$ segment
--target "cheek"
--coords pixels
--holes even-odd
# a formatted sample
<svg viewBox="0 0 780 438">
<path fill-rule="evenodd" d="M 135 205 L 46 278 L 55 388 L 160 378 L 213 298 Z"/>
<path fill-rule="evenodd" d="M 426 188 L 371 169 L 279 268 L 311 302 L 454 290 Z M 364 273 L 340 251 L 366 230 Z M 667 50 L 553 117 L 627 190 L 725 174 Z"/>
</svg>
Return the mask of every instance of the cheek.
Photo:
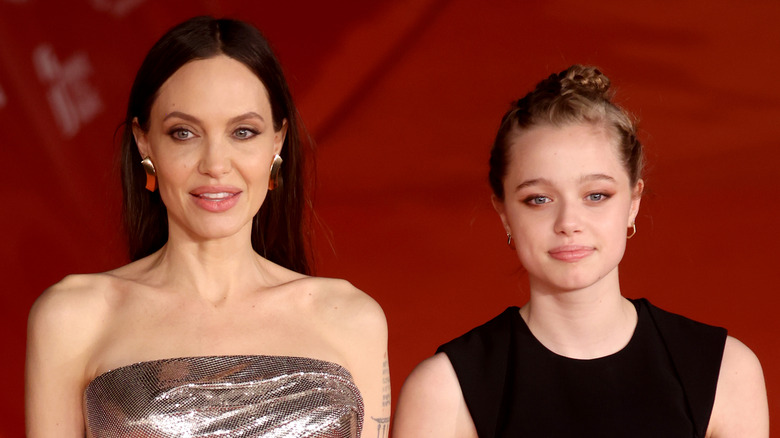
<svg viewBox="0 0 780 438">
<path fill-rule="evenodd" d="M 267 184 L 270 174 L 270 170 L 272 161 L 272 157 L 260 156 L 250 156 L 241 161 L 237 164 L 237 168 L 242 175 L 245 181 L 257 184 L 264 182 Z"/>
<path fill-rule="evenodd" d="M 160 160 L 160 164 L 155 165 L 158 184 L 161 188 L 173 189 L 186 183 L 187 180 L 192 173 L 194 168 L 194 166 L 181 159 L 176 159 L 174 160 Z"/>
<path fill-rule="evenodd" d="M 609 252 L 619 259 L 622 257 L 626 247 L 626 240 L 627 230 L 626 225 L 628 218 L 627 212 L 623 211 L 619 211 L 612 215 L 610 220 L 602 222 L 600 231 L 603 237 L 602 239 L 604 243 L 609 248 Z"/>
<path fill-rule="evenodd" d="M 523 237 L 523 239 L 529 241 L 534 240 L 538 240 L 552 230 L 555 219 L 553 210 L 542 211 L 532 210 L 527 207 L 519 206 L 513 206 L 513 209 L 507 211 L 507 216 L 508 222 L 513 233 Z"/>
<path fill-rule="evenodd" d="M 621 235 L 625 233 L 629 225 L 630 221 L 630 209 L 631 205 L 627 202 L 624 208 L 617 209 L 613 214 L 614 220 L 610 222 L 612 222 L 612 226 L 616 231 L 617 234 Z"/>
<path fill-rule="evenodd" d="M 523 267 L 527 269 L 533 265 L 533 259 L 531 250 L 530 252 L 528 246 L 521 242 L 515 243 L 517 256 L 520 263 Z"/>
<path fill-rule="evenodd" d="M 193 175 L 197 173 L 197 161 L 190 158 L 185 155 L 161 154 L 155 164 L 158 189 L 163 203 L 168 209 L 175 208 L 176 204 L 181 204 L 183 199 L 188 196 L 188 191 L 194 183 L 192 179 Z"/>
<path fill-rule="evenodd" d="M 533 262 L 534 258 L 545 246 L 545 229 L 550 227 L 545 225 L 545 221 L 543 217 L 535 217 L 515 215 L 509 223 L 512 231 L 513 241 L 514 246 L 521 263 L 525 266 Z"/>
<path fill-rule="evenodd" d="M 185 185 L 182 177 L 177 172 L 173 172 L 169 169 L 159 169 L 157 173 L 157 181 L 159 194 L 164 205 L 169 209 L 180 203 L 179 199 L 181 198 L 183 188 Z"/>
</svg>

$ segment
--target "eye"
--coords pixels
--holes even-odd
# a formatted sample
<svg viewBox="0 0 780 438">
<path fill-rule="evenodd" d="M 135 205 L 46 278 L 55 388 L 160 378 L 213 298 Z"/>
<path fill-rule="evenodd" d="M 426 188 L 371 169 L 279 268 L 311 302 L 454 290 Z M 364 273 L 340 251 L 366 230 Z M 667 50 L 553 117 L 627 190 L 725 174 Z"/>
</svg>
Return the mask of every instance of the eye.
<svg viewBox="0 0 780 438">
<path fill-rule="evenodd" d="M 549 197 L 542 195 L 533 195 L 528 197 L 523 201 L 523 202 L 529 205 L 542 205 L 553 201 Z"/>
<path fill-rule="evenodd" d="M 236 129 L 233 134 L 236 138 L 244 140 L 247 139 L 254 137 L 254 136 L 258 135 L 258 131 L 255 130 L 250 128 L 245 127 L 241 127 L 241 128 Z"/>
<path fill-rule="evenodd" d="M 193 138 L 194 134 L 188 129 L 184 128 L 173 128 L 169 133 L 170 136 L 176 140 L 187 140 Z"/>
<path fill-rule="evenodd" d="M 609 198 L 611 196 L 610 195 L 603 193 L 593 193 L 588 195 L 587 194 L 586 198 L 588 201 L 595 202 L 600 202 L 605 200 Z"/>
</svg>

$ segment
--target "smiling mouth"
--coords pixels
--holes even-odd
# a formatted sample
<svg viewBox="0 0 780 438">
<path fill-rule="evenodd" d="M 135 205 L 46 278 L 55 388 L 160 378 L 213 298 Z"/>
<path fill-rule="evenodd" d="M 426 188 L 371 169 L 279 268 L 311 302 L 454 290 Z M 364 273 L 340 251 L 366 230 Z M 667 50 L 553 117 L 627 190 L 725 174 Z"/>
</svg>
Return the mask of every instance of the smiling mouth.
<svg viewBox="0 0 780 438">
<path fill-rule="evenodd" d="M 231 197 L 236 195 L 236 193 L 224 192 L 219 192 L 217 193 L 205 193 L 193 196 L 198 197 L 202 199 L 218 201 L 227 199 Z"/>
<path fill-rule="evenodd" d="M 190 193 L 196 205 L 208 211 L 216 213 L 223 212 L 229 210 L 238 203 L 243 191 L 229 189 L 211 188 L 212 192 L 207 189 L 197 189 Z"/>
</svg>

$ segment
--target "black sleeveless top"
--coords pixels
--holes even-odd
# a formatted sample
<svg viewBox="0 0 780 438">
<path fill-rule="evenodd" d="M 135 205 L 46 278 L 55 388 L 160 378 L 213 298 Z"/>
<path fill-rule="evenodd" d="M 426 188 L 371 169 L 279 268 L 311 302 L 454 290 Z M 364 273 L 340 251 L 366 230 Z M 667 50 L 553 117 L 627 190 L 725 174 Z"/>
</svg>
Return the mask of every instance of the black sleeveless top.
<svg viewBox="0 0 780 438">
<path fill-rule="evenodd" d="M 469 411 L 481 438 L 496 437 L 704 437 L 712 409 L 726 335 L 726 329 L 706 325 L 656 308 L 644 299 L 632 300 L 637 309 L 638 321 L 633 336 L 625 347 L 612 355 L 590 360 L 570 359 L 549 351 L 532 335 L 516 307 L 511 307 L 494 319 L 439 347 L 438 352 L 446 353 L 456 373 Z"/>
</svg>

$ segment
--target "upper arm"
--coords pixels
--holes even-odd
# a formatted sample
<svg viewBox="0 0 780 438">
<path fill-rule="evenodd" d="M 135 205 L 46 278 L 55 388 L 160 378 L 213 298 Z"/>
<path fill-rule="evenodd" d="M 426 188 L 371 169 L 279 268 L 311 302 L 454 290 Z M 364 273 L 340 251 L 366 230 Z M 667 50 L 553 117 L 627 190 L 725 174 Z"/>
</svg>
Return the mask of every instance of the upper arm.
<svg viewBox="0 0 780 438">
<path fill-rule="evenodd" d="M 82 408 L 82 395 L 85 371 L 85 347 L 84 342 L 86 331 L 84 312 L 80 312 L 72 290 L 61 284 L 50 288 L 37 299 L 29 314 L 25 371 L 25 412 L 27 436 L 32 438 L 39 437 L 83 437 L 85 431 Z"/>
<path fill-rule="evenodd" d="M 729 336 L 726 342 L 716 390 L 715 400 L 707 433 L 708 437 L 717 438 L 744 437 L 748 438 L 755 437 L 769 437 L 769 419 L 767 398 L 765 384 L 760 363 L 754 353 L 745 345 L 736 339 Z"/>
<path fill-rule="evenodd" d="M 457 377 L 449 359 L 444 353 L 439 353 L 420 363 L 406 379 L 400 394 L 394 421 L 394 436 L 401 438 L 412 437 L 477 437 L 477 433 L 463 396 Z"/>
<path fill-rule="evenodd" d="M 359 318 L 362 322 L 360 326 L 364 336 L 361 351 L 355 351 L 357 357 L 353 356 L 349 361 L 354 371 L 355 382 L 361 392 L 365 408 L 363 436 L 372 436 L 387 437 L 389 433 L 391 408 L 391 395 L 390 374 L 387 343 L 387 326 L 385 317 L 379 305 L 371 299 L 371 303 L 364 308 L 363 313 Z M 375 436 L 374 430 L 378 431 Z"/>
<path fill-rule="evenodd" d="M 330 313 L 330 325 L 340 327 L 333 334 L 340 345 L 348 368 L 364 402 L 363 437 L 387 437 L 389 433 L 391 406 L 390 374 L 387 350 L 388 336 L 385 315 L 377 302 L 348 283 L 341 281 L 334 283 L 338 290 L 331 296 L 329 309 L 339 309 Z"/>
</svg>

